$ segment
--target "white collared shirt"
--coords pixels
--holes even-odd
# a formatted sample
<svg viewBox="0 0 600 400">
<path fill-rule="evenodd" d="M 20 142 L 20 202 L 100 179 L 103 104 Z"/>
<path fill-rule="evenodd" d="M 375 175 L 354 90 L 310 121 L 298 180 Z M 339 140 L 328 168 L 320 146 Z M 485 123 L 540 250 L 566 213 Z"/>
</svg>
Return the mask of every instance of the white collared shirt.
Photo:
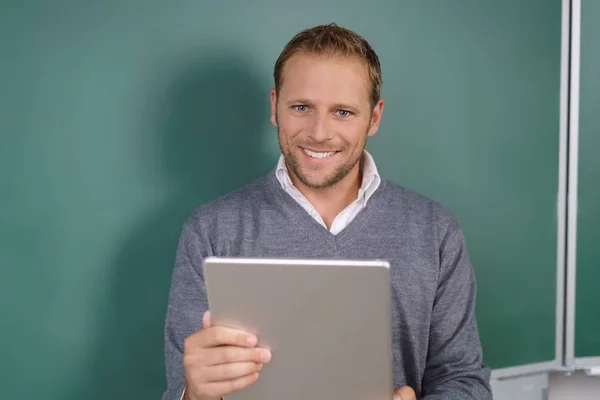
<svg viewBox="0 0 600 400">
<path fill-rule="evenodd" d="M 344 229 L 366 205 L 369 199 L 379 186 L 381 179 L 372 156 L 365 150 L 364 153 L 364 163 L 362 183 L 356 199 L 336 216 L 331 227 L 330 232 L 335 235 Z M 283 189 L 295 200 L 319 223 L 326 228 L 326 225 L 322 218 L 311 203 L 306 198 L 293 184 L 286 166 L 283 156 L 281 154 L 276 170 L 276 176 Z"/>
</svg>

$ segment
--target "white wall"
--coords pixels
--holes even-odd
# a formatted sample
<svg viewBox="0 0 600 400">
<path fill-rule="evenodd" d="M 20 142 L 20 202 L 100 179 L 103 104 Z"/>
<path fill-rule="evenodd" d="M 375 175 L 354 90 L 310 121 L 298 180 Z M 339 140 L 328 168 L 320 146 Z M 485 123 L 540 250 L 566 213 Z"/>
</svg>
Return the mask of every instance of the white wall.
<svg viewBox="0 0 600 400">
<path fill-rule="evenodd" d="M 549 400 L 600 400 L 600 377 L 595 377 L 586 376 L 583 372 L 579 371 L 570 376 L 566 376 L 562 374 L 552 374 L 549 378 Z"/>
</svg>

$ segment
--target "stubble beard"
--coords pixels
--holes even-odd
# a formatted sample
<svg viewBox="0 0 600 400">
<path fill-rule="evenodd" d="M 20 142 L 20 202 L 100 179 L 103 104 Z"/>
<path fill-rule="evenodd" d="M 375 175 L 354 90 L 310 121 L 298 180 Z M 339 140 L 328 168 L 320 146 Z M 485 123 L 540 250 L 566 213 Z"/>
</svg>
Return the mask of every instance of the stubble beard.
<svg viewBox="0 0 600 400">
<path fill-rule="evenodd" d="M 324 189 L 332 187 L 337 184 L 345 178 L 361 160 L 367 141 L 367 135 L 365 132 L 365 138 L 360 152 L 353 158 L 339 167 L 334 171 L 321 183 L 315 183 L 310 181 L 307 176 L 302 173 L 298 156 L 293 151 L 294 145 L 292 148 L 284 149 L 282 145 L 280 130 L 278 125 L 277 130 L 279 145 L 289 172 L 295 176 L 302 184 L 311 189 Z"/>
</svg>

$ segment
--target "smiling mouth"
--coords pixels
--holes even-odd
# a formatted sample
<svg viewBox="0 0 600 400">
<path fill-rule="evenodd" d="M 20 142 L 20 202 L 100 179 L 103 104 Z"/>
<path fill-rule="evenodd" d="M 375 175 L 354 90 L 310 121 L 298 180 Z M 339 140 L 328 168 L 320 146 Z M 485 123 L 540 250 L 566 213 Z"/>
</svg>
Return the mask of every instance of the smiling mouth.
<svg viewBox="0 0 600 400">
<path fill-rule="evenodd" d="M 314 151 L 301 147 L 304 152 L 309 156 L 312 158 L 319 159 L 323 159 L 331 156 L 337 153 L 337 151 Z"/>
</svg>

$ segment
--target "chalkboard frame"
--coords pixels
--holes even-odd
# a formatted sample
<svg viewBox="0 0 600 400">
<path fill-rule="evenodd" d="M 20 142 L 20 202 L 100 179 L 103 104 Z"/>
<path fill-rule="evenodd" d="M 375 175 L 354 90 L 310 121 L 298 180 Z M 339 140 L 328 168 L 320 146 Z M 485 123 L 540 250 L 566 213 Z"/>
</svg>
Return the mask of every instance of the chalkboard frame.
<svg viewBox="0 0 600 400">
<path fill-rule="evenodd" d="M 570 5 L 571 21 L 571 69 L 570 84 L 571 88 L 570 95 L 570 116 L 568 136 L 569 155 L 568 174 L 568 191 L 569 195 L 567 217 L 568 229 L 567 233 L 566 300 L 565 323 L 565 351 L 563 367 L 568 370 L 584 370 L 588 373 L 597 375 L 600 368 L 600 354 L 591 356 L 576 357 L 575 345 L 577 278 L 577 234 L 579 179 L 579 135 L 581 66 L 582 6 L 582 0 L 572 0 Z"/>
</svg>

